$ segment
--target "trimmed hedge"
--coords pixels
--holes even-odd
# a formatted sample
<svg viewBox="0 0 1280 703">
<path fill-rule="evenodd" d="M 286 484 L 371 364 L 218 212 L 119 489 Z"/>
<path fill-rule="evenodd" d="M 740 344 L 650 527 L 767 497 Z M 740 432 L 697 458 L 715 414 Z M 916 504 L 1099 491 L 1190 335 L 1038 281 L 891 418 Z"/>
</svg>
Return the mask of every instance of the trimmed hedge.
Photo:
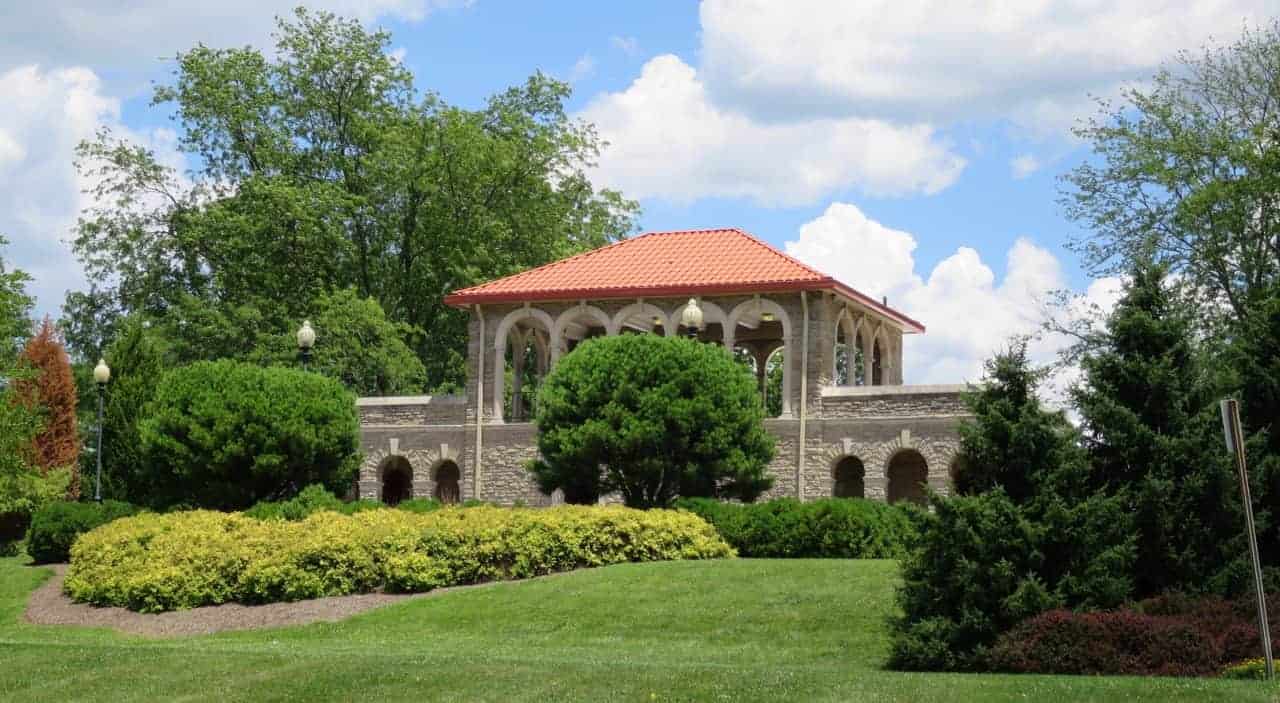
<svg viewBox="0 0 1280 703">
<path fill-rule="evenodd" d="M 27 534 L 27 551 L 35 563 L 57 563 L 69 561 L 71 546 L 80 535 L 116 519 L 136 514 L 141 509 L 127 502 L 108 500 L 101 503 L 77 502 L 57 502 L 46 505 L 35 513 Z"/>
<path fill-rule="evenodd" d="M 302 490 L 294 498 L 284 501 L 260 501 L 242 513 L 246 516 L 261 520 L 279 520 L 298 521 L 320 511 L 329 511 L 349 515 L 369 510 L 383 509 L 388 507 L 382 502 L 369 499 L 345 502 L 338 498 L 319 484 L 314 484 Z"/>
<path fill-rule="evenodd" d="M 483 506 L 466 509 L 446 508 L 425 513 L 396 510 L 373 510 L 347 516 L 324 510 L 298 521 L 252 519 L 241 514 L 206 511 L 143 515 L 122 519 L 83 535 L 74 545 L 64 589 L 75 601 L 154 612 L 230 602 L 267 603 L 374 591 L 421 592 L 444 586 L 529 577 L 572 569 L 626 562 L 731 557 L 734 552 L 706 522 L 689 513 L 661 510 L 641 511 L 618 507 L 569 506 L 541 509 L 508 509 Z"/>
<path fill-rule="evenodd" d="M 1195 598 L 1176 593 L 1141 601 L 1128 610 L 1078 613 L 1062 610 L 1049 611 L 1026 620 L 1002 635 L 988 653 L 987 662 L 991 670 L 1021 673 L 1213 676 L 1232 664 L 1262 655 L 1252 598 L 1230 601 L 1214 596 Z M 1280 639 L 1280 624 L 1272 626 L 1272 640 Z"/>
<path fill-rule="evenodd" d="M 723 538 L 744 557 L 761 558 L 900 558 L 906 554 L 917 535 L 912 508 L 861 499 L 825 499 L 804 503 L 788 498 L 748 504 L 728 503 L 706 498 L 683 498 L 676 502 L 675 507 L 695 513 L 714 525 Z"/>
</svg>

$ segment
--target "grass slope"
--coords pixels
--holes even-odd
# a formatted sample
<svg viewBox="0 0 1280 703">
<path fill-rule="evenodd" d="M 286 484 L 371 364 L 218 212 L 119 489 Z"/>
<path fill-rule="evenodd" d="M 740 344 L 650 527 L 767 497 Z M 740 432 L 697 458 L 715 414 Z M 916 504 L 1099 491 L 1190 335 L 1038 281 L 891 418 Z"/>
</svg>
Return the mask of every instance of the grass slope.
<svg viewBox="0 0 1280 703">
<path fill-rule="evenodd" d="M 384 608 L 339 623 L 169 640 L 130 638 L 99 630 L 25 625 L 20 619 L 27 594 L 48 576 L 49 570 L 22 566 L 18 559 L 2 559 L 0 573 L 0 701 L 293 700 L 857 700 L 878 701 L 1039 700 L 1280 701 L 1280 688 L 1259 683 L 1210 680 L 921 674 L 883 671 L 888 642 L 884 619 L 891 612 L 896 565 L 888 561 L 804 560 L 741 560 L 624 565 L 452 593 Z"/>
</svg>

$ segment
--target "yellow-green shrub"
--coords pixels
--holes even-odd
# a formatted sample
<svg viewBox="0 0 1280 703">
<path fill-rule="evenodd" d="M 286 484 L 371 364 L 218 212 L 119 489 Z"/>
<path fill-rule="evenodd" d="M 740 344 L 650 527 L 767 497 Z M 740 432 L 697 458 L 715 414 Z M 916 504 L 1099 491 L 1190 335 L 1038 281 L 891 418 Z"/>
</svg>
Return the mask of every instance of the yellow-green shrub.
<svg viewBox="0 0 1280 703">
<path fill-rule="evenodd" d="M 256 520 L 237 513 L 202 511 L 142 515 L 118 520 L 82 535 L 73 548 L 64 588 L 77 601 L 155 612 L 228 602 L 261 603 L 374 591 L 419 592 L 445 586 L 534 576 L 578 568 L 625 562 L 729 557 L 734 553 L 709 524 L 690 513 L 660 510 L 642 511 L 620 507 L 566 506 L 546 509 L 448 508 L 428 513 L 383 510 L 344 515 L 324 510 L 299 521 Z"/>
</svg>

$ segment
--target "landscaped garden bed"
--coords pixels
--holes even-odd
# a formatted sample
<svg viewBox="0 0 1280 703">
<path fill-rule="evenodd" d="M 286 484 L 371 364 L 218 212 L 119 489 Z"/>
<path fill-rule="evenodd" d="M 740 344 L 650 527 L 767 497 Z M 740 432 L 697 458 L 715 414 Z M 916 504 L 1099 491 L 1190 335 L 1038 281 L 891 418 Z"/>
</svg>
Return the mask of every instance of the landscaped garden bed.
<svg viewBox="0 0 1280 703">
<path fill-rule="evenodd" d="M 154 612 L 233 602 L 264 603 L 377 591 L 412 593 L 447 586 L 528 577 L 613 563 L 730 557 L 734 553 L 709 524 L 693 514 L 676 511 L 641 511 L 618 507 L 565 506 L 547 509 L 511 509 L 484 506 L 419 513 L 397 510 L 374 510 L 348 515 L 323 510 L 298 521 L 262 520 L 235 513 L 200 511 L 141 515 L 120 519 L 82 535 L 73 545 L 65 589 L 75 601 Z"/>
</svg>

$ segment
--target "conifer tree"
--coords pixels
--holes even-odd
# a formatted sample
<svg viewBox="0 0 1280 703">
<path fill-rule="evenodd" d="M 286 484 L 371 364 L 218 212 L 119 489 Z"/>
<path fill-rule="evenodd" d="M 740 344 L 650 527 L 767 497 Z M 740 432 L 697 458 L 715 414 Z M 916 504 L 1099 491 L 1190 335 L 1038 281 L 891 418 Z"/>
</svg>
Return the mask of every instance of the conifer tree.
<svg viewBox="0 0 1280 703">
<path fill-rule="evenodd" d="M 32 372 L 29 377 L 17 379 L 15 385 L 18 395 L 28 408 L 38 408 L 42 416 L 42 428 L 34 440 L 34 462 L 44 476 L 54 469 L 69 468 L 72 475 L 67 497 L 74 499 L 79 495 L 78 467 L 79 445 L 76 417 L 77 392 L 68 356 L 60 336 L 51 320 L 46 316 L 37 332 L 27 343 L 20 357 L 20 363 Z"/>
<path fill-rule="evenodd" d="M 1085 342 L 1089 349 L 1080 359 L 1084 380 L 1071 392 L 1080 416 L 1091 468 L 1090 485 L 1122 499 L 1135 519 L 1139 543 L 1134 575 L 1139 596 L 1171 589 L 1198 590 L 1209 589 L 1237 550 L 1227 551 L 1239 537 L 1240 527 L 1229 464 L 1221 446 L 1221 427 L 1212 386 L 1195 349 L 1192 311 L 1182 304 L 1166 280 L 1166 267 L 1139 261 L 1132 270 L 1121 297 L 1102 330 Z"/>
</svg>

